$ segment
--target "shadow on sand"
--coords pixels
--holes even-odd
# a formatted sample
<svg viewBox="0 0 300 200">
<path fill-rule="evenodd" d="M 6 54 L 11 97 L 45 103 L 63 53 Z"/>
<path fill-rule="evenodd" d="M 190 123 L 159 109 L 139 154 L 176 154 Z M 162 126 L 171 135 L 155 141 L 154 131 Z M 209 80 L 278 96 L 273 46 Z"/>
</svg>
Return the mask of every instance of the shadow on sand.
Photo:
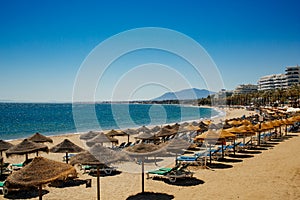
<svg viewBox="0 0 300 200">
<path fill-rule="evenodd" d="M 255 157 L 253 155 L 245 154 L 230 154 L 229 157 L 236 158 L 250 158 Z"/>
<path fill-rule="evenodd" d="M 249 149 L 249 150 L 260 151 L 264 151 L 269 149 L 267 148 L 265 148 L 257 146 L 254 146 Z"/>
<path fill-rule="evenodd" d="M 261 151 L 253 150 L 243 150 L 239 151 L 239 153 L 246 154 L 258 154 L 263 153 Z"/>
<path fill-rule="evenodd" d="M 225 158 L 222 158 L 218 159 L 218 162 L 223 162 L 228 163 L 226 162 L 230 163 L 234 163 L 241 162 L 244 160 L 238 159 Z"/>
<path fill-rule="evenodd" d="M 190 178 L 187 178 L 177 179 L 176 182 L 173 183 L 168 180 L 169 179 L 164 179 L 164 182 L 171 185 L 180 186 L 194 186 L 206 183 L 202 180 L 198 179 L 194 177 Z"/>
<path fill-rule="evenodd" d="M 39 197 L 39 193 L 38 189 L 34 188 L 36 189 L 24 190 L 20 190 L 10 191 L 7 195 L 3 196 L 8 199 L 28 199 L 35 198 Z M 50 192 L 47 190 L 42 190 L 42 195 L 48 194 Z"/>
<path fill-rule="evenodd" d="M 135 195 L 129 197 L 125 200 L 170 200 L 174 199 L 174 196 L 172 195 L 167 194 L 163 193 L 146 192 L 142 193 L 139 193 Z"/>
<path fill-rule="evenodd" d="M 86 180 L 75 179 L 75 180 L 59 181 L 55 181 L 48 185 L 51 187 L 61 188 L 70 187 L 74 187 L 79 186 L 85 184 L 86 184 Z"/>
<path fill-rule="evenodd" d="M 207 166 L 212 169 L 226 169 L 234 167 L 231 165 L 226 164 L 222 163 L 213 163 L 209 164 L 208 162 Z"/>
<path fill-rule="evenodd" d="M 105 172 L 101 171 L 100 176 L 101 177 L 111 176 L 115 176 L 121 174 L 122 172 L 117 170 L 116 171 L 112 171 L 112 173 L 110 174 L 106 174 Z M 90 176 L 97 177 L 97 172 L 95 171 L 91 173 L 89 173 Z"/>
</svg>

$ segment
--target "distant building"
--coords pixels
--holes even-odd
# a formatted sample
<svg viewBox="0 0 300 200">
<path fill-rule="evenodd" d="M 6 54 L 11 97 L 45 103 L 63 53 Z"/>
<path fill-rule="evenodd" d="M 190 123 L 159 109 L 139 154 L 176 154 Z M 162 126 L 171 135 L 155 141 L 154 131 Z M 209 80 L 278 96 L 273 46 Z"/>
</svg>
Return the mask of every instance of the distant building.
<svg viewBox="0 0 300 200">
<path fill-rule="evenodd" d="M 296 65 L 298 66 L 290 66 L 286 67 L 285 74 L 274 74 L 261 77 L 258 82 L 258 90 L 264 90 L 283 89 L 289 87 L 295 84 L 299 84 L 300 82 L 300 66 Z"/>
<path fill-rule="evenodd" d="M 258 82 L 258 90 L 271 90 L 281 88 L 285 88 L 287 87 L 286 82 L 286 75 L 284 74 L 272 74 L 274 75 L 269 75 L 261 77 Z"/>
<path fill-rule="evenodd" d="M 233 92 L 225 89 L 221 89 L 220 91 L 214 94 L 214 97 L 217 98 L 226 98 L 226 96 L 231 96 Z"/>
<path fill-rule="evenodd" d="M 285 73 L 286 77 L 286 86 L 289 87 L 295 84 L 299 84 L 300 82 L 300 66 L 296 65 L 298 66 L 290 66 L 286 67 Z"/>
<path fill-rule="evenodd" d="M 234 91 L 233 93 L 236 94 L 244 94 L 248 93 L 257 92 L 258 88 L 258 86 L 257 85 L 249 84 L 240 84 L 242 85 L 238 85 Z"/>
</svg>

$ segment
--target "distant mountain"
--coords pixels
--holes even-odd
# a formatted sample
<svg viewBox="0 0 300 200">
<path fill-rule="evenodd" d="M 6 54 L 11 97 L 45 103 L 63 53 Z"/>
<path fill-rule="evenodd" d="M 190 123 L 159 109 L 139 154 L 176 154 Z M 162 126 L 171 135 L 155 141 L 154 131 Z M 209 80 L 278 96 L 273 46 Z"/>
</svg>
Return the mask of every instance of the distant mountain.
<svg viewBox="0 0 300 200">
<path fill-rule="evenodd" d="M 190 89 L 185 89 L 180 91 L 174 92 L 168 92 L 152 100 L 156 101 L 173 100 L 185 100 L 198 99 L 205 98 L 209 95 L 213 94 L 216 92 L 209 91 L 205 89 L 199 89 L 194 88 Z"/>
</svg>

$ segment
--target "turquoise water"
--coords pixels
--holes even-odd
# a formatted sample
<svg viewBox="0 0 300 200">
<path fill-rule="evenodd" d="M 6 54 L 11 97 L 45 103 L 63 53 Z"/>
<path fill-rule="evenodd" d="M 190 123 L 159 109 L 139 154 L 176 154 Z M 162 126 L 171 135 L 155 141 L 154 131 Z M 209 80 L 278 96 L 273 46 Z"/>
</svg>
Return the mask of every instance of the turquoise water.
<svg viewBox="0 0 300 200">
<path fill-rule="evenodd" d="M 178 105 L 160 105 L 138 104 L 77 104 L 73 105 L 69 103 L 65 104 L 27 103 L 0 103 L 0 139 L 6 140 L 24 138 L 29 136 L 36 132 L 39 132 L 45 135 L 56 135 L 70 133 L 83 132 L 91 130 L 97 130 L 120 129 L 135 127 L 164 124 L 193 120 L 198 120 L 201 118 L 210 118 L 219 114 L 217 111 L 209 108 L 187 107 Z"/>
</svg>

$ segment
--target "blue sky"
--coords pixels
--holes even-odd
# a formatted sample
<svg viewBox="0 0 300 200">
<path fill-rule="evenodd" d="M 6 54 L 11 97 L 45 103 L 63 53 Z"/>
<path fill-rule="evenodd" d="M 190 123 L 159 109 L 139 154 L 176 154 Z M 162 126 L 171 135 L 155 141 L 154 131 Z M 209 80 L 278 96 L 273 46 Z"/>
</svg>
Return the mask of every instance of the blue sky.
<svg viewBox="0 0 300 200">
<path fill-rule="evenodd" d="M 300 64 L 300 22 L 299 1 L 284 0 L 276 1 L 235 1 L 231 0 L 209 1 L 167 1 L 88 1 L 13 1 L 6 1 L 0 0 L 0 100 L 29 101 L 71 101 L 74 83 L 82 62 L 97 45 L 115 34 L 131 29 L 145 27 L 161 27 L 171 29 L 183 33 L 198 42 L 208 53 L 216 64 L 221 75 L 226 89 L 234 89 L 238 84 L 249 83 L 256 83 L 260 76 L 276 73 L 283 73 L 286 66 Z M 157 87 L 146 87 L 135 92 L 134 98 L 145 99 L 158 96 L 168 90 Z M 110 100 L 109 94 L 99 88 L 95 95 L 98 100 Z M 191 87 L 205 87 L 201 80 L 197 81 L 191 77 Z M 176 62 L 166 55 L 162 62 L 172 66 Z M 107 88 L 113 78 L 108 74 L 102 87 Z M 143 53 L 139 53 L 137 58 L 143 60 Z M 145 63 L 152 61 L 145 55 Z M 112 74 L 118 70 L 117 66 L 112 69 Z M 120 94 L 117 99 L 126 100 Z M 158 52 L 152 52 L 153 58 Z M 182 89 L 179 84 L 177 89 Z"/>
</svg>

